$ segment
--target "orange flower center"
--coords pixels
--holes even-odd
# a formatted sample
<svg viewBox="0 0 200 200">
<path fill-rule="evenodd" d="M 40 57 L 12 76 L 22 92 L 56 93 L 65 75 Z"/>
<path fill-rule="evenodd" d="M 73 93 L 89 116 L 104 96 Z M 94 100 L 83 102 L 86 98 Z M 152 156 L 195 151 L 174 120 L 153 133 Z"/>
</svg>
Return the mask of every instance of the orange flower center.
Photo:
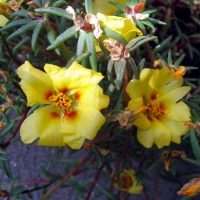
<svg viewBox="0 0 200 200">
<path fill-rule="evenodd" d="M 49 98 L 49 99 L 52 103 L 52 106 L 59 107 L 57 108 L 62 108 L 67 110 L 71 107 L 72 103 L 72 100 L 67 96 L 62 93 L 58 93 L 57 95 L 51 95 Z"/>
<path fill-rule="evenodd" d="M 147 104 L 148 110 L 149 113 L 157 117 L 161 116 L 161 115 L 165 114 L 164 111 L 164 109 L 159 106 L 158 103 L 155 102 L 155 101 L 149 100 L 151 101 Z"/>
<path fill-rule="evenodd" d="M 120 179 L 121 183 L 121 187 L 122 189 L 126 189 L 130 188 L 133 184 L 133 182 L 130 176 L 126 175 L 123 175 Z"/>
</svg>

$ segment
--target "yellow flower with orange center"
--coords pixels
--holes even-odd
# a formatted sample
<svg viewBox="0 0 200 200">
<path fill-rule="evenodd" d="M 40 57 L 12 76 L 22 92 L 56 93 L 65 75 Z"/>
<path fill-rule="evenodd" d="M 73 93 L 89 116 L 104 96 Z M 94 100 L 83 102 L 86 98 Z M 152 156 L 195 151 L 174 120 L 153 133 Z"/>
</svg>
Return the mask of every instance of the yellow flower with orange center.
<svg viewBox="0 0 200 200">
<path fill-rule="evenodd" d="M 46 73 L 34 68 L 27 60 L 23 65 L 18 68 L 17 72 L 21 80 L 20 84 L 27 97 L 28 106 L 33 106 L 37 104 L 43 105 L 44 106 L 34 111 L 34 113 L 28 116 L 23 123 L 20 130 L 21 138 L 24 143 L 30 143 L 39 138 L 38 145 L 47 146 L 63 146 L 67 144 L 73 149 L 77 149 L 81 148 L 85 139 L 93 140 L 101 126 L 105 123 L 105 117 L 101 114 L 100 110 L 108 106 L 109 101 L 109 97 L 103 94 L 103 90 L 97 85 L 103 77 L 101 74 L 85 68 L 77 63 L 75 61 L 69 69 L 59 67 L 54 65 L 48 64 L 45 65 L 44 69 Z"/>
<path fill-rule="evenodd" d="M 179 100 L 186 95 L 189 91 L 191 87 L 185 86 L 181 86 L 183 82 L 183 77 L 181 76 L 176 80 L 174 76 L 175 71 L 164 67 L 161 70 L 157 69 L 156 70 L 150 69 L 144 69 L 141 71 L 139 80 L 131 80 L 127 86 L 126 90 L 129 95 L 131 99 L 128 105 L 127 109 L 135 112 L 137 116 L 133 123 L 137 128 L 137 138 L 140 143 L 147 148 L 150 148 L 155 143 L 159 149 L 164 146 L 168 146 L 172 142 L 180 144 L 181 140 L 181 136 L 187 134 L 190 127 L 184 126 L 184 122 L 189 121 L 190 119 L 190 111 L 188 106 L 183 102 Z"/>
<path fill-rule="evenodd" d="M 140 194 L 143 188 L 144 187 L 140 184 L 138 182 L 136 179 L 135 175 L 135 171 L 134 169 L 130 169 L 128 170 L 126 169 L 122 171 L 119 176 L 119 184 L 115 182 L 114 185 L 117 188 L 123 191 L 126 191 L 131 194 Z"/>
</svg>

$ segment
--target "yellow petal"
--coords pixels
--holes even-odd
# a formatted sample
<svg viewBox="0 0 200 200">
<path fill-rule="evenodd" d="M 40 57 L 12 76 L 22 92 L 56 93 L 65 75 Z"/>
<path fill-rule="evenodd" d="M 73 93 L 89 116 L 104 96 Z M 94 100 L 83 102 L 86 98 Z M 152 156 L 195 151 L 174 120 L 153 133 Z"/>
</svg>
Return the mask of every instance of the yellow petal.
<svg viewBox="0 0 200 200">
<path fill-rule="evenodd" d="M 167 107 L 171 105 L 172 105 L 177 102 L 182 98 L 189 92 L 191 88 L 188 86 L 182 86 L 184 87 L 180 87 L 173 90 L 168 93 L 160 98 L 159 99 L 158 101 L 161 102 L 163 102 Z"/>
<path fill-rule="evenodd" d="M 62 134 L 59 132 L 60 128 L 60 121 L 61 123 L 60 113 L 52 107 L 50 106 L 45 106 L 34 111 L 34 113 L 27 117 L 23 123 L 20 129 L 20 134 L 23 142 L 26 143 L 31 143 L 38 138 L 39 138 L 39 140 L 38 145 L 47 146 L 64 146 L 65 144 L 63 141 Z"/>
<path fill-rule="evenodd" d="M 119 9 L 108 2 L 110 1 L 108 0 L 103 0 L 105 1 L 99 0 L 94 0 L 93 3 L 94 14 L 101 13 L 107 15 L 111 15 Z M 126 4 L 126 0 L 114 0 L 112 1 L 122 5 L 123 6 L 127 5 Z"/>
<path fill-rule="evenodd" d="M 154 139 L 154 143 L 156 144 L 158 148 L 162 148 L 164 146 L 168 146 L 170 144 L 171 138 L 171 131 L 167 128 L 169 127 L 165 127 L 165 125 L 160 122 L 160 121 L 155 118 L 153 118 L 151 124 L 152 122 L 152 126 L 151 126 Z"/>
<path fill-rule="evenodd" d="M 74 135 L 70 135 L 70 133 L 63 133 L 63 138 L 65 143 L 73 149 L 77 149 L 77 150 L 81 148 L 82 147 L 85 140 L 85 138 L 81 136 L 79 138 L 75 133 Z"/>
<path fill-rule="evenodd" d="M 160 87 L 158 93 L 159 97 L 163 96 L 173 90 L 179 87 L 181 87 L 181 86 L 183 83 L 183 79 L 181 76 L 179 79 L 172 81 L 169 83 L 165 85 L 162 86 L 164 87 Z"/>
<path fill-rule="evenodd" d="M 74 134 L 75 134 L 76 137 L 84 136 L 86 139 L 93 140 L 96 135 L 98 131 L 105 122 L 105 118 L 101 113 L 100 111 L 87 107 L 79 107 L 76 117 L 75 117 L 72 119 L 67 119 L 65 118 L 62 122 L 61 128 L 61 132 L 65 135 L 67 135 L 67 133 Z"/>
<path fill-rule="evenodd" d="M 138 35 L 142 35 L 142 32 L 137 28 L 135 26 L 132 21 L 132 19 L 119 17 L 115 16 L 106 16 L 100 13 L 98 13 L 97 16 L 98 19 L 100 24 L 102 27 L 106 27 L 118 33 L 123 37 L 125 38 L 127 42 L 134 38 Z"/>
<path fill-rule="evenodd" d="M 17 72 L 19 76 L 21 79 L 20 86 L 21 84 L 22 89 L 26 95 L 28 100 L 28 106 L 32 106 L 36 104 L 48 104 L 49 102 L 49 96 L 51 96 L 54 92 L 52 81 L 48 75 L 40 70 L 34 68 L 27 60 L 23 65 L 18 68 Z"/>
<path fill-rule="evenodd" d="M 148 128 L 150 129 L 138 129 L 137 132 L 137 138 L 140 143 L 147 148 L 151 148 L 154 142 L 154 139 L 153 132 L 152 128 Z"/>
<path fill-rule="evenodd" d="M 2 15 L 0 15 L 0 27 L 4 27 L 9 20 L 5 17 Z"/>
<path fill-rule="evenodd" d="M 79 88 L 90 87 L 91 87 L 98 84 L 103 77 L 101 74 L 101 73 L 94 72 L 93 70 L 87 69 L 82 66 L 76 62 L 74 62 L 70 67 L 69 69 L 63 68 L 61 68 L 57 66 L 49 64 L 46 64 L 44 68 L 45 70 L 49 75 L 52 78 L 54 86 L 57 90 L 71 90 Z"/>
<path fill-rule="evenodd" d="M 175 143 L 180 144 L 181 140 L 181 136 L 182 136 L 188 133 L 190 129 L 190 127 L 186 126 L 184 126 L 184 123 L 179 121 L 172 120 L 166 117 L 163 117 L 161 120 L 161 121 L 165 126 L 166 127 L 171 131 L 171 137 L 172 135 L 171 141 Z"/>
<path fill-rule="evenodd" d="M 166 116 L 171 119 L 179 121 L 184 121 L 182 122 L 190 121 L 190 116 L 191 116 L 189 108 L 185 103 L 181 101 L 182 102 L 175 103 L 177 104 L 171 104 L 173 105 L 169 104 L 166 106 L 168 106 L 166 110 Z"/>
<path fill-rule="evenodd" d="M 93 108 L 97 110 L 101 110 L 102 108 L 106 108 L 108 106 L 109 102 L 109 98 L 108 96 L 103 94 L 103 90 L 97 84 L 97 86 L 87 90 L 83 92 L 80 89 L 81 94 L 79 100 L 79 104 L 83 107 Z"/>
<path fill-rule="evenodd" d="M 151 78 L 149 84 L 152 88 L 156 89 L 162 87 L 168 83 L 174 80 L 174 75 L 173 77 L 174 71 L 172 70 L 167 69 L 169 68 L 164 67 L 160 70 L 158 69 L 154 70 Z"/>
</svg>

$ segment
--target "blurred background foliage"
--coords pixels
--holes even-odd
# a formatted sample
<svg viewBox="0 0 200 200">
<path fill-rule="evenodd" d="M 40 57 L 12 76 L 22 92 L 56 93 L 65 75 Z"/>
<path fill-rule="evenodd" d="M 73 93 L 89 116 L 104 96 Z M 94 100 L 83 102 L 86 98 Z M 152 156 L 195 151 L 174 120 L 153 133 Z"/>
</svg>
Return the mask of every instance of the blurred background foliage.
<svg viewBox="0 0 200 200">
<path fill-rule="evenodd" d="M 80 199 L 97 199 L 101 197 L 116 200 L 120 198 L 117 191 L 113 191 L 113 181 L 111 174 L 114 167 L 119 174 L 121 169 L 132 167 L 132 162 L 137 162 L 137 179 L 144 184 L 144 199 L 149 199 L 148 194 L 160 195 L 160 191 L 155 187 L 148 185 L 149 172 L 153 172 L 156 176 L 160 174 L 164 179 L 168 179 L 172 182 L 179 182 L 182 187 L 181 177 L 183 176 L 189 179 L 200 176 L 200 149 L 199 145 L 200 133 L 196 130 L 191 129 L 190 133 L 184 136 L 180 145 L 174 144 L 162 149 L 152 148 L 147 150 L 134 139 L 135 135 L 130 136 L 134 138 L 129 140 L 127 130 L 116 127 L 116 123 L 106 124 L 102 128 L 94 142 L 85 146 L 88 150 L 84 159 L 68 159 L 61 157 L 66 148 L 53 148 L 57 156 L 49 161 L 45 169 L 38 164 L 38 169 L 47 179 L 48 183 L 36 185 L 25 190 L 17 177 L 13 177 L 6 149 L 15 142 L 21 142 L 18 134 L 19 128 L 24 119 L 38 107 L 36 106 L 30 108 L 26 106 L 26 98 L 19 86 L 19 80 L 15 71 L 25 60 L 29 60 L 36 68 L 43 70 L 44 63 L 51 63 L 59 66 L 68 67 L 72 61 L 77 60 L 85 66 L 93 66 L 93 62 L 96 58 L 99 71 L 106 75 L 108 57 L 107 53 L 102 60 L 100 54 L 92 52 L 88 53 L 84 51 L 84 46 L 78 56 L 74 56 L 77 52 L 78 32 L 72 28 L 73 24 L 71 17 L 65 10 L 68 5 L 72 6 L 78 14 L 85 12 L 85 5 L 89 11 L 90 1 L 83 2 L 79 0 L 71 1 L 36 0 L 32 2 L 23 1 L 21 5 L 23 9 L 16 11 L 12 10 L 13 13 L 8 16 L 10 20 L 8 24 L 0 29 L 0 97 L 1 111 L 0 118 L 0 167 L 10 180 L 10 184 L 6 186 L 2 180 L 0 192 L 0 197 L 7 199 L 32 199 L 31 192 L 44 188 L 48 190 L 48 186 L 53 185 L 55 189 L 59 188 L 66 180 Z M 192 110 L 192 122 L 200 121 L 199 79 L 200 47 L 200 1 L 196 0 L 146 0 L 145 12 L 152 14 L 148 20 L 136 24 L 146 36 L 158 36 L 150 40 L 144 38 L 134 42 L 137 48 L 133 48 L 131 55 L 139 69 L 152 66 L 154 60 L 160 59 L 169 65 L 184 65 L 187 69 L 184 84 L 192 87 L 191 93 L 184 100 Z M 109 109 L 113 112 L 124 109 L 123 96 L 121 90 L 114 90 L 112 95 L 113 101 Z M 78 177 L 70 176 L 82 168 L 84 172 L 93 169 L 95 175 L 80 183 Z M 62 165 L 67 175 L 59 174 L 53 174 L 52 163 Z M 109 180 L 109 188 L 97 183 L 100 174 L 104 175 L 106 181 Z M 104 90 L 109 86 L 109 82 L 107 78 L 101 83 Z M 130 194 L 125 194 L 124 199 L 131 199 Z M 91 198 L 91 194 L 96 186 L 95 194 Z M 122 11 L 118 11 L 115 15 L 121 15 Z M 76 151 L 66 149 L 72 154 Z M 188 165 L 191 170 L 186 172 Z M 41 200 L 46 198 L 45 194 Z M 191 199 L 185 197 L 181 199 Z M 51 189 L 48 195 L 52 193 Z M 133 126 L 132 131 L 135 131 Z"/>
</svg>

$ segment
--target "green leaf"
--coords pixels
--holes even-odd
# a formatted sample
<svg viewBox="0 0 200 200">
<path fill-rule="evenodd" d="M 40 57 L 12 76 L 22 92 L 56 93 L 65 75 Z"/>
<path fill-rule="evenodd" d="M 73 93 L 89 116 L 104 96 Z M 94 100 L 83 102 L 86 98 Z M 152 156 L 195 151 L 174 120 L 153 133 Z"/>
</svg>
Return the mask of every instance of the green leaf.
<svg viewBox="0 0 200 200">
<path fill-rule="evenodd" d="M 35 12 L 38 13 L 50 14 L 66 18 L 71 20 L 72 19 L 72 15 L 67 13 L 65 9 L 58 8 L 54 7 L 50 7 L 46 8 L 39 8 L 35 9 Z"/>
<path fill-rule="evenodd" d="M 26 37 L 22 39 L 13 49 L 13 53 L 15 54 L 20 47 L 28 41 L 30 40 L 30 37 Z"/>
<path fill-rule="evenodd" d="M 191 128 L 189 133 L 190 135 L 190 141 L 192 148 L 194 154 L 197 160 L 200 161 L 200 147 L 198 143 L 198 140 L 197 140 L 195 132 L 193 128 Z"/>
<path fill-rule="evenodd" d="M 189 158 L 182 158 L 183 160 L 189 163 L 198 167 L 200 167 L 200 162 L 197 160 L 196 160 Z"/>
<path fill-rule="evenodd" d="M 38 168 L 43 175 L 49 180 L 57 180 L 62 178 L 62 176 L 53 174 L 41 166 L 39 165 L 37 165 Z"/>
<path fill-rule="evenodd" d="M 9 40 L 10 40 L 20 35 L 21 35 L 27 31 L 34 28 L 36 25 L 36 23 L 32 21 L 32 22 L 29 23 L 23 26 L 18 29 L 7 38 Z"/>
<path fill-rule="evenodd" d="M 183 60 L 185 56 L 185 54 L 182 55 L 178 58 L 174 64 L 175 67 L 178 67 L 181 63 Z"/>
<path fill-rule="evenodd" d="M 47 46 L 47 50 L 51 50 L 57 47 L 63 43 L 65 41 L 71 37 L 75 34 L 77 33 L 77 29 L 74 25 L 73 27 L 68 28 L 66 31 L 59 35 L 53 43 L 53 44 L 48 47 Z"/>
<path fill-rule="evenodd" d="M 94 34 L 91 32 L 87 33 L 86 34 L 86 42 L 87 50 L 92 54 L 89 56 L 89 60 L 91 65 L 92 70 L 97 71 L 97 64 L 96 51 L 94 41 L 95 37 L 94 39 Z"/>
<path fill-rule="evenodd" d="M 25 10 L 24 10 L 20 10 L 15 12 L 11 15 L 11 19 L 15 18 L 17 16 L 21 17 L 25 17 L 29 19 L 30 21 L 30 19 L 27 14 L 30 12 Z"/>
<path fill-rule="evenodd" d="M 3 31 L 8 30 L 14 27 L 19 26 L 30 23 L 32 20 L 30 19 L 18 19 L 20 20 L 16 20 L 11 22 L 7 24 L 6 23 L 6 27 L 5 25 L 4 27 L 0 29 L 0 31 Z"/>
<path fill-rule="evenodd" d="M 141 29 L 141 30 L 146 36 L 146 29 L 144 25 L 141 21 L 137 20 L 135 22 L 137 26 Z"/>
<path fill-rule="evenodd" d="M 91 0 L 85 0 L 85 9 L 87 14 L 94 14 L 93 7 L 93 1 Z"/>
<path fill-rule="evenodd" d="M 8 153 L 1 148 L 0 149 L 0 154 L 4 155 L 8 155 Z"/>
<path fill-rule="evenodd" d="M 120 10 L 124 12 L 125 12 L 125 9 L 123 5 L 122 7 L 122 5 L 112 1 L 109 1 L 109 3 L 113 5 L 119 9 Z"/>
<path fill-rule="evenodd" d="M 184 79 L 184 84 L 191 87 L 192 88 L 197 88 L 197 86 L 193 84 L 186 79 Z"/>
<path fill-rule="evenodd" d="M 139 41 L 136 45 L 129 49 L 130 51 L 134 51 L 135 50 L 141 45 L 149 41 L 156 40 L 157 38 L 157 36 L 150 36 L 152 37 L 148 37 L 144 39 Z"/>
<path fill-rule="evenodd" d="M 197 23 L 200 27 L 200 20 L 194 17 L 190 17 Z"/>
<path fill-rule="evenodd" d="M 37 23 L 37 24 L 34 29 L 32 36 L 31 45 L 34 52 L 36 49 L 37 41 L 41 30 L 43 25 L 42 23 Z"/>
<path fill-rule="evenodd" d="M 139 36 L 135 38 L 130 41 L 129 42 L 126 46 L 127 49 L 128 47 L 128 49 L 132 47 L 138 42 L 141 40 L 148 38 L 148 36 Z"/>
<path fill-rule="evenodd" d="M 52 7 L 58 7 L 64 4 L 65 5 L 69 4 L 65 1 L 60 0 L 55 2 L 52 4 Z"/>
<path fill-rule="evenodd" d="M 1 168 L 5 174 L 8 178 L 12 178 L 12 176 L 10 168 L 8 161 L 4 161 L 0 160 L 0 164 Z"/>
<path fill-rule="evenodd" d="M 169 36 L 168 38 L 164 40 L 158 45 L 153 49 L 153 52 L 154 54 L 165 48 L 167 45 L 168 47 L 170 40 L 171 42 L 172 36 Z"/>
<path fill-rule="evenodd" d="M 117 197 L 113 195 L 106 189 L 102 187 L 98 184 L 96 184 L 96 186 L 100 192 L 102 192 L 104 195 L 112 200 L 118 200 L 118 197 Z"/>
<path fill-rule="evenodd" d="M 151 27 L 150 28 L 154 30 L 155 28 L 153 24 L 148 20 L 141 20 L 141 22 L 147 26 Z"/>
<path fill-rule="evenodd" d="M 87 193 L 88 191 L 88 189 L 87 189 L 72 179 L 70 178 L 68 181 L 73 188 L 83 193 Z"/>
<path fill-rule="evenodd" d="M 104 35 L 105 33 L 105 35 L 114 39 L 120 42 L 125 45 L 127 44 L 126 40 L 121 36 L 122 35 L 106 27 L 101 27 L 101 28 L 103 32 Z"/>
<path fill-rule="evenodd" d="M 162 157 L 158 159 L 144 172 L 146 173 L 157 167 L 157 168 L 163 164 L 163 158 Z"/>
<path fill-rule="evenodd" d="M 52 30 L 47 33 L 47 38 L 51 45 L 52 44 L 53 44 L 56 38 L 55 37 L 56 34 L 54 30 Z M 55 52 L 59 55 L 61 55 L 60 50 L 59 48 L 55 48 Z"/>
<path fill-rule="evenodd" d="M 84 51 L 85 43 L 86 39 L 86 35 L 83 31 L 83 33 L 80 33 L 79 36 L 77 44 L 76 52 L 76 56 L 77 56 L 81 55 Z"/>
<path fill-rule="evenodd" d="M 145 61 L 145 58 L 143 58 L 138 65 L 139 72 L 143 70 L 142 69 L 144 68 Z"/>
<path fill-rule="evenodd" d="M 172 61 L 171 50 L 168 51 L 168 56 L 167 61 L 169 65 L 172 65 Z"/>
<path fill-rule="evenodd" d="M 153 10 L 147 10 L 142 13 L 143 14 L 152 14 L 156 12 L 158 10 L 155 9 Z"/>
<path fill-rule="evenodd" d="M 123 80 L 124 72 L 126 65 L 126 60 L 124 59 L 120 59 L 119 61 L 114 63 L 115 70 L 116 76 L 115 82 L 117 90 L 118 88 L 118 91 L 121 87 Z"/>
<path fill-rule="evenodd" d="M 0 132 L 0 138 L 7 134 L 10 130 L 11 132 L 11 130 L 15 124 L 17 122 L 14 121 L 9 122 L 11 123 L 6 124 L 2 130 Z"/>
<path fill-rule="evenodd" d="M 167 25 L 167 23 L 153 18 L 148 18 L 150 22 L 151 21 L 153 23 L 161 25 Z"/>
<path fill-rule="evenodd" d="M 87 53 L 83 53 L 75 58 L 74 61 L 74 62 L 78 62 L 79 63 L 83 60 L 91 55 L 91 53 L 89 52 L 85 52 Z"/>
</svg>

